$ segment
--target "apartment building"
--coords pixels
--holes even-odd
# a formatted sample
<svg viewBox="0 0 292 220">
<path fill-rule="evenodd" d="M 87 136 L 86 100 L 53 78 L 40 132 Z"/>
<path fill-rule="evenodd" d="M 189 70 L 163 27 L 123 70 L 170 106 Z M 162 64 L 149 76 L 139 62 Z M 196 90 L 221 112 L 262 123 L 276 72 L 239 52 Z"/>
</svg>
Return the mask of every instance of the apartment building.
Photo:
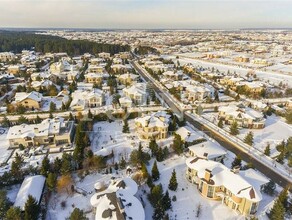
<svg viewBox="0 0 292 220">
<path fill-rule="evenodd" d="M 17 125 L 10 128 L 7 135 L 7 138 L 11 147 L 18 147 L 21 143 L 25 147 L 29 147 L 43 145 L 54 147 L 59 145 L 72 144 L 73 139 L 74 135 L 74 121 L 65 121 L 65 119 L 60 117 L 55 117 L 57 118 L 43 120 L 40 124 L 32 124 L 26 125 L 28 124 Z"/>
<path fill-rule="evenodd" d="M 260 190 L 261 186 L 267 183 L 267 179 L 252 169 L 249 169 L 244 171 L 240 171 L 236 168 L 231 170 L 219 162 L 213 161 L 198 157 L 187 158 L 186 163 L 187 167 L 186 176 L 189 181 L 195 185 L 202 196 L 208 199 L 221 201 L 222 204 L 224 204 L 239 214 L 246 216 L 250 216 L 255 215 L 258 209 L 260 201 L 263 199 Z"/>
</svg>

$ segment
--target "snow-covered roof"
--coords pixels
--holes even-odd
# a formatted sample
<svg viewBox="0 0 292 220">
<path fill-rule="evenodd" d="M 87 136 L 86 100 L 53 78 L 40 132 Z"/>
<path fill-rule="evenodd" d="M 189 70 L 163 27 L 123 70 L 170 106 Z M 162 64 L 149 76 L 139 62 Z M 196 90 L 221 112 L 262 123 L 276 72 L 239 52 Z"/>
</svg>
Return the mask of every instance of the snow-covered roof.
<svg viewBox="0 0 292 220">
<path fill-rule="evenodd" d="M 15 100 L 16 102 L 20 102 L 23 101 L 23 100 L 28 98 L 36 101 L 39 102 L 41 101 L 43 97 L 42 94 L 34 91 L 33 91 L 29 93 L 23 92 L 17 92 L 15 95 Z"/>
<path fill-rule="evenodd" d="M 158 112 L 150 114 L 152 115 L 147 115 L 143 117 L 138 118 L 134 119 L 136 120 L 134 121 L 139 123 L 144 127 L 150 127 L 148 128 L 155 127 L 168 127 L 169 123 L 169 120 L 171 116 L 169 115 L 164 111 L 160 111 Z"/>
<path fill-rule="evenodd" d="M 121 179 L 117 180 L 113 180 L 106 190 L 101 192 L 96 193 L 91 197 L 90 202 L 93 207 L 96 207 L 96 213 L 95 218 L 96 220 L 109 219 L 113 220 L 116 219 L 122 219 L 145 220 L 145 212 L 143 207 L 140 201 L 135 196 L 138 190 L 138 187 L 135 181 L 128 177 Z"/>
<path fill-rule="evenodd" d="M 20 207 L 22 211 L 23 209 L 24 211 L 24 207 L 29 195 L 30 195 L 35 198 L 38 203 L 40 202 L 40 200 L 45 182 L 45 177 L 41 175 L 35 175 L 37 176 L 33 176 L 27 177 L 25 178 L 17 195 L 14 205 L 16 207 Z"/>
<path fill-rule="evenodd" d="M 224 112 L 227 114 L 232 116 L 236 118 L 238 117 L 250 119 L 256 120 L 254 119 L 262 119 L 263 121 L 263 115 L 262 113 L 251 108 L 246 107 L 244 108 L 240 108 L 234 105 L 230 105 L 226 106 L 220 106 L 218 109 L 219 112 Z"/>
<path fill-rule="evenodd" d="M 204 139 L 204 138 L 190 127 L 188 126 L 183 126 L 185 127 L 181 127 L 175 132 L 180 135 L 182 140 L 184 140 L 186 142 L 192 142 L 196 140 Z"/>
<path fill-rule="evenodd" d="M 213 161 L 197 157 L 193 158 L 195 157 L 186 159 L 186 163 L 188 167 L 197 171 L 197 176 L 201 179 L 205 178 L 205 174 L 206 170 L 210 171 L 211 175 L 210 179 L 212 180 L 213 186 L 223 186 L 227 189 L 231 191 L 234 195 L 240 198 L 245 198 L 249 200 L 254 202 L 258 202 L 262 200 L 262 196 L 260 192 L 259 184 L 254 184 L 255 179 L 249 182 L 249 178 L 243 178 L 238 172 L 238 174 L 234 172 L 222 164 L 218 162 Z"/>
<path fill-rule="evenodd" d="M 221 156 L 226 155 L 226 151 L 223 149 L 217 144 L 210 141 L 208 141 L 188 147 L 189 150 L 193 152 L 195 156 L 202 158 L 208 158 L 206 159 L 211 160 L 213 159 Z"/>
</svg>

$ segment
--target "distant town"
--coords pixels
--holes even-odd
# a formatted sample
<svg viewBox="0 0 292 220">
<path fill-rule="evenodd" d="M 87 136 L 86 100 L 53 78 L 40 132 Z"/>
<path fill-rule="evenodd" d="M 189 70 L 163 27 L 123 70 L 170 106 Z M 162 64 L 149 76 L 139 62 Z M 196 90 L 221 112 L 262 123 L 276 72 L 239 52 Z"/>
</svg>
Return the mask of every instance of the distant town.
<svg viewBox="0 0 292 220">
<path fill-rule="evenodd" d="M 208 220 L 212 219 L 287 220 L 292 219 L 292 30 L 236 30 L 232 31 L 194 30 L 106 30 L 96 31 L 82 30 L 42 29 L 32 31 L 0 30 L 0 219 L 11 220 L 65 220 L 104 220 Z"/>
</svg>

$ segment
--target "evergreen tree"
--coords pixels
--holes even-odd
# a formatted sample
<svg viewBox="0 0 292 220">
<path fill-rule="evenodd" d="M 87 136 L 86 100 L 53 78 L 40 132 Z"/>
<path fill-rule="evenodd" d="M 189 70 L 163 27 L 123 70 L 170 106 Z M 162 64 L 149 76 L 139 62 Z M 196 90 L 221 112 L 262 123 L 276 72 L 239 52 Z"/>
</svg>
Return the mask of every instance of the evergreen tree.
<svg viewBox="0 0 292 220">
<path fill-rule="evenodd" d="M 39 116 L 38 114 L 35 120 L 35 124 L 36 122 L 37 124 L 42 122 L 42 120 Z"/>
<path fill-rule="evenodd" d="M 150 159 L 150 155 L 148 153 L 144 152 L 143 152 L 141 143 L 140 142 L 138 149 L 139 150 L 133 150 L 131 153 L 130 157 L 130 161 L 133 165 L 137 166 L 135 165 L 141 165 L 143 163 L 148 164 L 148 162 Z"/>
<path fill-rule="evenodd" d="M 170 198 L 168 190 L 167 190 L 164 195 L 162 199 L 162 204 L 165 211 L 169 210 L 169 208 L 170 210 L 172 206 L 171 202 L 171 198 Z"/>
<path fill-rule="evenodd" d="M 65 153 L 63 153 L 62 158 L 61 173 L 62 175 L 66 175 L 71 173 L 72 170 L 71 157 L 69 154 Z"/>
<path fill-rule="evenodd" d="M 288 189 L 287 187 L 283 189 L 280 193 L 278 197 L 278 199 L 282 204 L 286 211 L 288 211 L 289 206 L 288 199 Z"/>
<path fill-rule="evenodd" d="M 129 127 L 127 119 L 126 120 L 125 118 L 123 127 L 122 132 L 125 133 L 129 133 L 130 131 L 129 132 Z"/>
<path fill-rule="evenodd" d="M 62 165 L 62 160 L 57 157 L 54 161 L 53 166 L 53 172 L 57 174 L 60 174 L 60 172 Z"/>
<path fill-rule="evenodd" d="M 146 165 L 143 163 L 141 165 L 141 170 L 143 178 L 144 179 L 148 178 L 149 175 L 148 172 Z"/>
<path fill-rule="evenodd" d="M 223 128 L 223 120 L 224 119 L 220 118 L 218 123 L 218 127 L 221 128 Z"/>
<path fill-rule="evenodd" d="M 86 218 L 86 216 L 84 212 L 78 208 L 75 208 L 71 214 L 69 218 L 69 220 L 86 220 L 89 218 Z"/>
<path fill-rule="evenodd" d="M 6 213 L 10 206 L 11 205 L 7 197 L 7 192 L 3 190 L 0 190 L 0 219 L 4 219 L 4 217 L 6 214 Z"/>
<path fill-rule="evenodd" d="M 10 127 L 10 123 L 11 124 L 9 119 L 8 119 L 6 115 L 3 119 L 1 125 L 2 123 L 2 127 L 8 127 L 6 128 Z"/>
<path fill-rule="evenodd" d="M 93 114 L 91 112 L 89 108 L 88 113 L 87 115 L 89 119 L 92 119 L 93 118 Z"/>
<path fill-rule="evenodd" d="M 159 146 L 157 153 L 156 154 L 156 158 L 158 162 L 160 162 L 164 160 L 165 158 L 164 152 L 162 148 L 160 147 Z"/>
<path fill-rule="evenodd" d="M 11 206 L 8 210 L 6 214 L 5 220 L 22 220 L 22 218 L 21 209 L 18 207 Z"/>
<path fill-rule="evenodd" d="M 23 173 L 21 169 L 23 165 L 24 162 L 22 156 L 17 153 L 16 154 L 16 155 L 12 163 L 11 168 L 11 173 L 16 180 L 20 180 L 22 177 Z"/>
<path fill-rule="evenodd" d="M 40 209 L 40 208 L 35 198 L 30 195 L 29 195 L 27 200 L 25 204 L 24 211 L 24 220 L 38 220 Z"/>
<path fill-rule="evenodd" d="M 241 160 L 240 156 L 237 155 L 233 162 L 232 163 L 231 167 L 232 169 L 237 166 L 239 166 L 241 169 L 241 165 L 242 159 Z"/>
<path fill-rule="evenodd" d="M 47 156 L 43 159 L 40 171 L 40 174 L 46 177 L 47 177 L 48 173 L 50 170 L 50 162 Z"/>
<path fill-rule="evenodd" d="M 49 118 L 52 119 L 55 117 L 53 115 L 51 111 L 49 114 Z"/>
<path fill-rule="evenodd" d="M 271 180 L 269 182 L 264 185 L 263 184 L 262 191 L 267 194 L 272 196 L 272 194 L 273 196 L 276 188 L 276 184 Z"/>
<path fill-rule="evenodd" d="M 177 182 L 175 169 L 174 169 L 171 176 L 168 187 L 170 190 L 175 191 L 177 190 L 178 184 Z"/>
<path fill-rule="evenodd" d="M 284 220 L 285 213 L 285 209 L 283 205 L 279 199 L 277 199 L 274 204 L 268 215 L 270 220 Z"/>
<path fill-rule="evenodd" d="M 159 179 L 160 175 L 157 165 L 157 164 L 156 160 L 154 163 L 151 171 L 153 180 L 156 181 Z"/>
<path fill-rule="evenodd" d="M 268 143 L 264 151 L 264 153 L 266 156 L 270 156 L 271 151 L 270 148 L 270 144 Z"/>
<path fill-rule="evenodd" d="M 152 218 L 154 220 L 161 220 L 163 217 L 165 213 L 164 209 L 163 204 L 161 204 L 160 200 L 157 205 L 155 207 L 154 212 Z"/>
<path fill-rule="evenodd" d="M 152 206 L 155 207 L 158 203 L 163 197 L 163 192 L 162 185 L 160 184 L 158 185 L 156 185 L 152 187 L 149 196 L 148 194 L 148 198 Z"/>
<path fill-rule="evenodd" d="M 151 151 L 152 156 L 156 156 L 157 155 L 158 147 L 159 149 L 157 142 L 156 144 L 156 140 L 152 138 L 150 141 L 149 146 L 149 148 Z"/>
<path fill-rule="evenodd" d="M 51 171 L 48 175 L 48 176 L 46 180 L 46 184 L 49 190 L 51 191 L 55 191 L 57 182 L 57 175 L 55 173 L 51 173 Z"/>
<path fill-rule="evenodd" d="M 217 102 L 219 102 L 219 95 L 217 90 L 215 90 L 214 95 L 214 100 Z"/>
<path fill-rule="evenodd" d="M 73 115 L 70 111 L 69 117 L 69 121 L 74 121 L 75 120 Z"/>
<path fill-rule="evenodd" d="M 239 133 L 238 125 L 236 121 L 235 121 L 231 124 L 230 129 L 230 134 L 235 136 L 236 135 L 240 134 Z"/>
<path fill-rule="evenodd" d="M 76 128 L 75 139 L 75 146 L 76 144 L 73 154 L 73 158 L 75 162 L 76 160 L 77 166 L 77 168 L 82 166 L 82 162 L 83 162 L 85 156 L 84 154 L 84 150 L 87 145 L 88 145 L 87 141 L 88 141 L 86 136 L 88 135 L 84 132 L 85 128 L 85 124 L 86 123 L 82 122 L 78 124 Z"/>
<path fill-rule="evenodd" d="M 120 163 L 120 167 L 121 169 L 125 169 L 126 167 L 126 159 L 125 161 L 124 157 L 122 157 Z"/>
<path fill-rule="evenodd" d="M 180 135 L 178 134 L 174 134 L 173 146 L 172 146 L 175 153 L 179 155 L 183 153 L 184 148 L 184 144 L 182 140 Z"/>
<path fill-rule="evenodd" d="M 251 132 L 249 132 L 244 139 L 244 143 L 245 143 L 251 146 L 253 145 L 253 133 Z"/>
<path fill-rule="evenodd" d="M 56 111 L 56 104 L 54 102 L 50 102 L 49 111 L 52 112 Z"/>
</svg>

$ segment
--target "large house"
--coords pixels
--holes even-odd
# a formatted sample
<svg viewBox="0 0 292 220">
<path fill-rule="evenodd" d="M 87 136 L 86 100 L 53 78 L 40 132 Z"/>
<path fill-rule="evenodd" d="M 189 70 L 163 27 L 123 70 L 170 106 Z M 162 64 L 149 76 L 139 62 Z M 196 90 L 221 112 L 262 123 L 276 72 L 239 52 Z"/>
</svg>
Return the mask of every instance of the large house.
<svg viewBox="0 0 292 220">
<path fill-rule="evenodd" d="M 236 169 L 231 170 L 219 162 L 207 160 L 207 158 L 193 157 L 186 160 L 187 167 L 186 176 L 189 181 L 197 186 L 198 190 L 203 197 L 214 200 L 218 200 L 241 215 L 250 216 L 256 214 L 260 202 L 262 198 L 260 191 L 261 186 L 267 183 L 267 179 L 252 169 L 250 169 L 243 171 Z"/>
<path fill-rule="evenodd" d="M 94 73 L 90 72 L 92 73 L 88 73 L 84 75 L 85 79 L 85 80 L 87 83 L 91 83 L 100 85 L 102 82 L 102 78 L 103 78 L 102 74 L 98 73 Z"/>
<path fill-rule="evenodd" d="M 70 109 L 79 111 L 83 110 L 88 107 L 90 108 L 99 107 L 103 105 L 104 97 L 103 93 L 101 90 L 97 89 L 94 89 L 90 91 L 82 90 L 77 90 L 72 93 L 72 101 L 70 105 Z"/>
<path fill-rule="evenodd" d="M 95 220 L 117 219 L 118 220 L 131 220 L 129 219 L 138 220 L 145 220 L 145 212 L 143 207 L 139 199 L 134 195 L 137 193 L 138 189 L 137 183 L 133 180 L 128 177 L 126 178 L 116 180 L 112 180 L 107 189 L 103 190 L 100 189 L 103 183 L 98 182 L 95 187 L 98 192 L 93 195 L 90 200 L 91 205 L 95 208 Z"/>
<path fill-rule="evenodd" d="M 17 125 L 10 128 L 7 135 L 7 138 L 11 147 L 19 147 L 20 144 L 25 147 L 29 147 L 43 145 L 47 145 L 52 147 L 60 145 L 71 144 L 73 140 L 74 132 L 74 121 L 65 121 L 64 118 L 56 117 L 57 118 L 43 120 L 40 124 L 27 124 Z"/>
<path fill-rule="evenodd" d="M 152 113 L 151 115 L 147 115 L 143 117 L 137 118 L 135 120 L 136 131 L 141 139 L 152 139 L 150 138 L 158 139 L 162 139 L 167 138 L 168 134 L 168 130 L 170 118 L 170 115 L 163 111 L 158 111 L 160 112 Z"/>
<path fill-rule="evenodd" d="M 193 102 L 194 101 L 201 101 L 206 98 L 211 96 L 211 91 L 207 88 L 200 86 L 188 86 L 186 89 L 186 97 L 189 101 Z"/>
<path fill-rule="evenodd" d="M 139 77 L 139 75 L 127 73 L 123 74 L 122 74 L 117 77 L 119 78 L 117 78 L 120 83 L 126 85 L 131 85 L 135 82 L 136 82 Z"/>
<path fill-rule="evenodd" d="M 24 92 L 17 92 L 15 95 L 15 104 L 18 105 L 23 105 L 25 108 L 33 110 L 36 109 L 40 109 L 41 107 L 41 102 L 43 98 L 42 94 L 38 92 L 33 91 L 33 92 L 28 93 Z"/>
<path fill-rule="evenodd" d="M 218 118 L 224 120 L 226 124 L 231 124 L 235 121 L 237 122 L 239 126 L 246 128 L 255 129 L 260 129 L 264 128 L 265 124 L 265 119 L 263 114 L 251 108 L 245 107 L 240 107 L 233 105 L 229 105 L 227 106 L 222 106 L 218 108 Z"/>
<path fill-rule="evenodd" d="M 146 84 L 144 83 L 136 83 L 131 86 L 123 89 L 123 92 L 125 96 L 130 98 L 133 102 L 135 104 L 140 105 L 145 104 L 147 99 Z"/>
</svg>

